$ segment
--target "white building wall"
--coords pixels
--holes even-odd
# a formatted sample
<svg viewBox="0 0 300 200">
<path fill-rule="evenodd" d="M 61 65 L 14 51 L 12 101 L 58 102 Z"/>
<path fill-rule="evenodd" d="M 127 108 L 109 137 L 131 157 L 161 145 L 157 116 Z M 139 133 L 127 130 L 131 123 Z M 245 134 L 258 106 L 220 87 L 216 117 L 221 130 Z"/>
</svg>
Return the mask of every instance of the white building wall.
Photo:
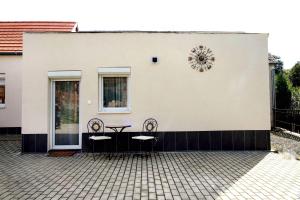
<svg viewBox="0 0 300 200">
<path fill-rule="evenodd" d="M 155 117 L 159 123 L 159 131 L 194 131 L 217 130 L 270 130 L 270 122 L 269 68 L 268 63 L 267 34 L 234 34 L 220 33 L 216 34 L 202 33 L 138 33 L 24 33 L 24 62 L 22 106 L 22 133 L 49 133 L 50 87 L 50 82 L 48 78 L 48 71 L 61 70 L 82 70 L 80 97 L 80 112 L 82 131 L 86 132 L 86 124 L 91 117 L 99 117 L 107 124 L 116 124 L 129 123 L 133 126 L 126 131 L 140 131 L 142 123 L 147 117 Z M 131 112 L 124 114 L 105 114 L 99 113 L 98 98 L 98 67 L 120 67 L 122 66 L 131 67 L 130 86 Z M 211 70 L 201 73 L 191 68 L 188 61 L 188 57 L 191 49 L 199 45 L 204 45 L 212 50 L 216 59 L 214 66 Z M 153 56 L 158 57 L 158 63 L 154 64 L 150 61 Z"/>
<path fill-rule="evenodd" d="M 22 61 L 22 56 L 14 56 L 12 55 L 8 56 L 0 55 L 0 73 L 5 73 L 5 94 L 6 92 L 5 99 L 5 107 L 0 109 L 0 128 L 7 127 L 21 127 L 21 98 L 22 94 L 21 87 L 21 82 L 22 75 L 21 77 Z"/>
</svg>

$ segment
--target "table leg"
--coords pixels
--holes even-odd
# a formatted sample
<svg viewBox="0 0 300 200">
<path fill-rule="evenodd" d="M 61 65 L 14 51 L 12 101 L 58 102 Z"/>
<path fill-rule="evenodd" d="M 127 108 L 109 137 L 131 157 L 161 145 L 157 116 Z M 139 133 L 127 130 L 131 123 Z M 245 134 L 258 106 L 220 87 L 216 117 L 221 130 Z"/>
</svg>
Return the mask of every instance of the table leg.
<svg viewBox="0 0 300 200">
<path fill-rule="evenodd" d="M 115 150 L 117 154 L 118 152 L 118 134 L 122 132 L 126 127 L 106 127 L 111 129 L 115 132 L 116 136 L 116 145 Z M 123 159 L 125 159 L 125 155 L 126 155 L 124 151 L 122 155 L 123 157 Z M 117 129 L 120 128 L 120 130 Z"/>
<path fill-rule="evenodd" d="M 126 127 L 122 127 L 119 132 L 119 133 L 123 133 L 122 132 L 125 128 Z M 122 155 L 123 157 L 123 161 L 125 158 L 126 153 L 124 151 Z"/>
</svg>

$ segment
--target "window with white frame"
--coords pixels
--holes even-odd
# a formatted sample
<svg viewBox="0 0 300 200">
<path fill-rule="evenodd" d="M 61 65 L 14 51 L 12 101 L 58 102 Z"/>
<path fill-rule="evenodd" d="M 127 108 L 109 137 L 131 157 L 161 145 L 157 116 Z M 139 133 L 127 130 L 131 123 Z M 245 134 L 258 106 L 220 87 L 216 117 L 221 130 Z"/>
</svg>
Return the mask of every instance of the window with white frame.
<svg viewBox="0 0 300 200">
<path fill-rule="evenodd" d="M 121 67 L 117 68 L 98 68 L 99 78 L 99 93 L 100 95 L 99 100 L 100 108 L 100 112 L 107 112 L 111 113 L 116 112 L 130 112 L 129 97 L 129 82 L 130 68 L 126 67 Z"/>
<path fill-rule="evenodd" d="M 5 74 L 0 74 L 0 108 L 3 107 L 5 107 Z"/>
</svg>

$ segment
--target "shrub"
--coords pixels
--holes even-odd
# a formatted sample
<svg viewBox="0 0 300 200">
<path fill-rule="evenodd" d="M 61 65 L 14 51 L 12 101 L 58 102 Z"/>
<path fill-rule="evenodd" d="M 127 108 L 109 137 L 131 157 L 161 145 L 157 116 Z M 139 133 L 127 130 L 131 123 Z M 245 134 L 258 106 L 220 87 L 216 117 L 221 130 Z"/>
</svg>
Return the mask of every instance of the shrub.
<svg viewBox="0 0 300 200">
<path fill-rule="evenodd" d="M 298 62 L 290 71 L 289 78 L 291 82 L 294 87 L 300 87 L 300 63 Z"/>
<path fill-rule="evenodd" d="M 276 108 L 283 109 L 289 109 L 291 105 L 291 92 L 288 86 L 287 80 L 284 74 L 285 73 L 279 73 L 276 77 Z"/>
</svg>

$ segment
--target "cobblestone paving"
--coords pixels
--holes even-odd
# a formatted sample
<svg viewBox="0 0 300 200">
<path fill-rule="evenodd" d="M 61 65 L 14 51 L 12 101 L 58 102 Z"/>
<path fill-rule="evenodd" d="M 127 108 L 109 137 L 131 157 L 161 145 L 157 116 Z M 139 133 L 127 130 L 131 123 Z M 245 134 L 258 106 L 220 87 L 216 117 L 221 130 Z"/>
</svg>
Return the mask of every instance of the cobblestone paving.
<svg viewBox="0 0 300 200">
<path fill-rule="evenodd" d="M 271 146 L 272 150 L 277 151 L 285 158 L 288 159 L 299 159 L 300 161 L 300 142 L 299 138 L 291 137 L 290 138 L 287 134 L 283 134 L 279 132 L 272 132 L 271 135 Z"/>
<path fill-rule="evenodd" d="M 300 161 L 294 160 L 287 160 L 275 153 L 263 152 L 196 152 L 174 153 L 162 153 L 146 158 L 128 156 L 123 159 L 117 156 L 109 160 L 106 156 L 98 155 L 97 160 L 93 161 L 92 155 L 84 154 L 77 154 L 72 157 L 57 158 L 48 157 L 44 154 L 20 154 L 20 140 L 6 140 L 0 137 L 0 199 L 263 199 L 300 199 Z"/>
</svg>

